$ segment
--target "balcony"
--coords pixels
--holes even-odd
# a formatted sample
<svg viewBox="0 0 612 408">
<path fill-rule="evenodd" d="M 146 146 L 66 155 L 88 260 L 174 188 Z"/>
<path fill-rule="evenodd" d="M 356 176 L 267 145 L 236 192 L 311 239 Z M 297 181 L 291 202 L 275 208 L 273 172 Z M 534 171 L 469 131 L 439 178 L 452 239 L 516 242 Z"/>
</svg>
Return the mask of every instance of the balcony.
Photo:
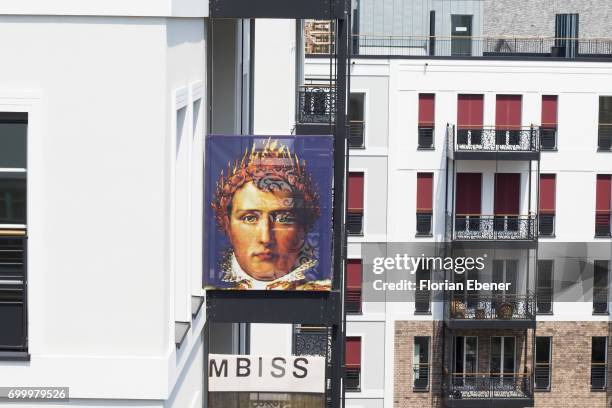
<svg viewBox="0 0 612 408">
<path fill-rule="evenodd" d="M 447 213 L 447 230 L 452 241 L 465 242 L 502 241 L 510 243 L 526 243 L 533 244 L 537 240 L 537 236 L 538 227 L 537 218 L 536 214 L 522 215 L 507 214 L 501 215 L 461 214 L 453 216 Z"/>
<path fill-rule="evenodd" d="M 299 87 L 298 108 L 298 122 L 302 124 L 328 124 L 333 123 L 335 111 L 335 93 L 333 88 L 328 84 L 326 85 L 304 85 Z"/>
<path fill-rule="evenodd" d="M 445 320 L 450 328 L 463 329 L 494 329 L 503 327 L 505 329 L 523 329 L 535 326 L 535 296 L 531 293 L 523 295 L 501 294 L 484 294 L 470 294 L 455 298 L 445 303 Z"/>
<path fill-rule="evenodd" d="M 493 127 L 471 128 L 460 128 L 455 131 L 454 127 L 449 129 L 449 144 L 453 153 L 454 159 L 463 160 L 485 160 L 489 159 L 512 160 L 535 160 L 538 158 L 540 149 L 539 136 L 539 129 L 536 127 L 525 127 L 513 129 L 504 129 Z"/>
<path fill-rule="evenodd" d="M 445 396 L 448 401 L 448 406 L 455 407 L 467 407 L 472 408 L 498 406 L 509 407 L 521 407 L 533 405 L 532 379 L 530 374 L 508 373 L 499 374 L 489 373 L 453 373 L 445 378 Z"/>
</svg>

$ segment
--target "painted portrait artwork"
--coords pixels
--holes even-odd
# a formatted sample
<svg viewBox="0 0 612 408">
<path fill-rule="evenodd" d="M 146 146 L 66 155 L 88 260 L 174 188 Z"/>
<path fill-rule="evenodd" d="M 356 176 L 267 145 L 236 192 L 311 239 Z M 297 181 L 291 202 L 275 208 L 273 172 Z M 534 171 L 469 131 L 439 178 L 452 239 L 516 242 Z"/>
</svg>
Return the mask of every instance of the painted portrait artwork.
<svg viewBox="0 0 612 408">
<path fill-rule="evenodd" d="M 204 267 L 203 286 L 209 289 L 326 291 L 331 290 L 332 240 L 333 145 L 331 136 L 240 136 L 208 135 L 206 143 L 205 215 L 204 236 Z"/>
</svg>

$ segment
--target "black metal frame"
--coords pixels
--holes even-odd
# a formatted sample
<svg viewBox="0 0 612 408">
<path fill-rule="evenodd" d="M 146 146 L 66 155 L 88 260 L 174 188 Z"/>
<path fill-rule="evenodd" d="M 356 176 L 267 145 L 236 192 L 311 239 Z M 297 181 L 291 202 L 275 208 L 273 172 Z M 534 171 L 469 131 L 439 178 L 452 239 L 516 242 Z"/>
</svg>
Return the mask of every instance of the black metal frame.
<svg viewBox="0 0 612 408">
<path fill-rule="evenodd" d="M 336 79 L 329 121 L 322 124 L 296 124 L 296 133 L 301 134 L 334 134 L 333 273 L 331 292 L 234 291 L 208 290 L 206 298 L 207 322 L 205 329 L 205 338 L 210 339 L 210 323 L 222 322 L 309 324 L 325 325 L 330 333 L 330 354 L 328 358 L 328 385 L 326 396 L 328 406 L 336 408 L 344 407 L 344 384 L 345 368 L 344 364 L 345 320 L 344 298 L 345 294 L 346 238 L 345 226 L 346 208 L 345 192 L 348 164 L 348 147 L 347 104 L 350 74 L 348 70 L 349 57 L 350 4 L 347 0 L 257 0 L 210 0 L 210 18 L 253 18 L 320 19 L 335 20 L 335 54 L 329 56 L 330 66 L 334 65 Z M 330 84 L 333 78 L 330 70 Z M 209 359 L 206 353 L 206 366 Z"/>
</svg>

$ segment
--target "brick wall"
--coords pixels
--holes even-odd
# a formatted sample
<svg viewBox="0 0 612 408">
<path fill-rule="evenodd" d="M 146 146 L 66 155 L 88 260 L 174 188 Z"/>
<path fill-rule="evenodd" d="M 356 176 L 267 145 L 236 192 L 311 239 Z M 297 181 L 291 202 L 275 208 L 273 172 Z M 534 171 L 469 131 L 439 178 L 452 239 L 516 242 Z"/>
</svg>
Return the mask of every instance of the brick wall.
<svg viewBox="0 0 612 408">
<path fill-rule="evenodd" d="M 595 408 L 612 406 L 610 392 L 590 391 L 591 336 L 611 336 L 609 322 L 537 322 L 536 336 L 552 336 L 552 369 L 551 388 L 550 392 L 535 392 L 535 408 L 555 408 L 559 407 L 570 408 Z M 610 368 L 608 374 L 608 384 L 610 389 Z M 608 341 L 609 350 L 607 355 L 612 356 L 610 352 L 610 341 Z"/>
<path fill-rule="evenodd" d="M 612 37 L 612 1 L 608 0 L 485 0 L 484 9 L 484 36 L 509 36 L 552 37 L 555 33 L 555 14 L 568 13 L 579 13 L 579 33 L 582 38 Z"/>
</svg>

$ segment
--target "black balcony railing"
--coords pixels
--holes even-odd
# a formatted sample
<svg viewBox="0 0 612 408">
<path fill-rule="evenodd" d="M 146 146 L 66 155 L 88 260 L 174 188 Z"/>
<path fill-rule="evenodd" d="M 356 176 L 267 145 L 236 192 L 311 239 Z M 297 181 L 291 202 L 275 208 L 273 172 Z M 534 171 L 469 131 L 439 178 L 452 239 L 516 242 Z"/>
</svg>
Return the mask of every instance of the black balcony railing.
<svg viewBox="0 0 612 408">
<path fill-rule="evenodd" d="M 335 93 L 332 87 L 328 85 L 304 85 L 299 87 L 298 116 L 298 122 L 303 124 L 316 123 L 330 123 L 334 121 L 335 109 Z"/>
<path fill-rule="evenodd" d="M 565 38 L 543 37 L 539 38 L 501 37 L 482 37 L 456 36 L 452 37 L 430 36 L 391 36 L 360 34 L 353 35 L 352 52 L 354 56 L 396 56 L 419 57 L 461 57 L 465 58 L 474 57 L 524 57 L 528 58 L 539 57 L 549 57 L 570 59 L 579 58 L 599 58 L 612 57 L 612 39 L 608 38 L 595 39 L 583 38 Z M 329 46 L 308 52 L 311 54 L 329 54 Z"/>
<path fill-rule="evenodd" d="M 434 146 L 434 142 L 433 138 L 434 132 L 434 126 L 425 127 L 427 126 L 418 126 L 418 149 L 432 149 Z"/>
<path fill-rule="evenodd" d="M 598 133 L 598 151 L 608 151 L 612 150 L 612 124 L 599 124 Z"/>
<path fill-rule="evenodd" d="M 540 127 L 540 149 L 544 151 L 549 151 L 557 149 L 557 127 Z"/>
<path fill-rule="evenodd" d="M 362 288 L 352 287 L 348 286 L 346 292 L 346 296 L 345 300 L 346 308 L 346 314 L 360 314 L 362 310 Z"/>
<path fill-rule="evenodd" d="M 536 127 L 525 127 L 514 129 L 504 129 L 497 127 L 483 127 L 481 128 L 458 128 L 456 134 L 453 145 L 456 152 L 539 152 L 539 129 Z"/>
<path fill-rule="evenodd" d="M 432 213 L 417 213 L 416 218 L 416 236 L 432 236 Z"/>
<path fill-rule="evenodd" d="M 597 213 L 595 217 L 595 235 L 598 237 L 610 237 L 612 234 L 611 228 L 612 224 L 612 218 L 611 220 L 612 215 L 609 213 L 603 212 L 601 213 Z"/>
<path fill-rule="evenodd" d="M 426 390 L 429 388 L 430 368 L 428 364 L 414 364 L 413 369 L 413 388 L 416 390 Z"/>
<path fill-rule="evenodd" d="M 348 142 L 349 148 L 364 148 L 365 144 L 364 133 L 365 125 L 364 121 L 350 120 L 349 125 L 349 133 Z"/>
<path fill-rule="evenodd" d="M 530 374 L 506 373 L 502 374 L 476 373 L 477 374 L 457 373 L 450 375 L 446 382 L 448 399 L 452 400 L 489 399 L 528 399 L 532 398 L 532 382 Z"/>
<path fill-rule="evenodd" d="M 599 363 L 591 362 L 591 388 L 595 390 L 602 390 L 606 389 L 607 383 L 607 363 Z"/>
<path fill-rule="evenodd" d="M 452 228 L 452 239 L 459 241 L 488 240 L 517 241 L 517 240 L 530 241 L 537 239 L 537 218 L 535 214 L 529 215 L 456 215 L 454 218 L 454 228 Z"/>
<path fill-rule="evenodd" d="M 452 320 L 525 320 L 530 321 L 535 319 L 535 297 L 531 294 L 522 295 L 504 294 L 470 294 L 452 298 L 450 302 L 446 302 L 445 317 Z"/>
<path fill-rule="evenodd" d="M 327 327 L 321 326 L 322 327 L 306 326 L 297 326 L 294 332 L 293 347 L 295 355 L 320 356 L 326 356 L 331 339 L 328 333 Z"/>
<path fill-rule="evenodd" d="M 0 230 L 0 318 L 1 322 L 0 335 L 0 352 L 12 351 L 17 352 L 27 352 L 26 289 L 26 239 L 25 232 Z"/>
<path fill-rule="evenodd" d="M 550 237 L 555 235 L 555 214 L 539 214 L 538 219 L 539 217 L 539 236 L 546 236 Z"/>
<path fill-rule="evenodd" d="M 348 212 L 347 215 L 346 226 L 348 235 L 363 235 L 363 212 Z"/>
<path fill-rule="evenodd" d="M 361 391 L 360 390 L 361 367 L 346 367 L 345 378 L 345 387 L 346 391 L 355 392 Z"/>
</svg>

